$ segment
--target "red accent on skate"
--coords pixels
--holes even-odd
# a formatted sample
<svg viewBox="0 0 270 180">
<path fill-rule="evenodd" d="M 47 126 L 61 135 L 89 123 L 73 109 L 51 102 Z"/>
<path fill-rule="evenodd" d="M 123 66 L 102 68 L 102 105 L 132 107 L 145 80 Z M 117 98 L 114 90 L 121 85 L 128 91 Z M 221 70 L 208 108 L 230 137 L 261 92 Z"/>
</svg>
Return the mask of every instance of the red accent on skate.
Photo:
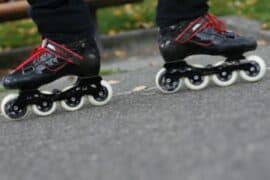
<svg viewBox="0 0 270 180">
<path fill-rule="evenodd" d="M 220 20 L 215 16 L 209 13 L 204 16 L 205 17 L 200 17 L 191 22 L 176 38 L 175 41 L 181 44 L 184 44 L 191 41 L 192 38 L 205 29 L 210 28 L 214 28 L 216 32 L 217 32 L 220 34 L 227 32 L 227 28 L 225 24 L 222 20 Z M 193 28 L 197 27 L 195 26 L 197 25 L 201 25 L 196 29 L 194 30 Z M 208 42 L 204 44 L 206 45 L 210 45 L 211 43 Z M 202 44 L 201 42 L 200 44 Z"/>
<path fill-rule="evenodd" d="M 209 24 L 208 26 L 210 27 L 214 27 L 217 32 L 222 33 L 227 31 L 227 27 L 225 23 L 223 23 L 225 22 L 219 19 L 215 16 L 210 13 L 209 12 L 206 16 L 207 20 L 208 18 Z"/>
<path fill-rule="evenodd" d="M 60 66 L 54 69 L 50 68 L 51 67 L 46 66 L 47 69 L 52 72 L 56 72 L 60 70 L 66 66 L 68 64 L 66 63 L 65 63 Z"/>
<path fill-rule="evenodd" d="M 47 53 L 55 57 L 59 60 L 63 60 L 67 62 L 67 63 L 65 63 L 58 68 L 56 69 L 52 69 L 47 66 L 46 66 L 48 70 L 53 71 L 57 71 L 60 69 L 61 69 L 68 63 L 72 64 L 76 64 L 72 58 L 75 58 L 81 61 L 84 59 L 83 57 L 76 53 L 71 50 L 67 49 L 66 47 L 55 42 L 47 39 L 46 42 L 45 47 L 38 47 L 34 49 L 29 58 L 28 58 L 21 63 L 15 70 L 15 72 L 17 72 L 22 69 L 26 66 L 34 61 L 39 59 L 43 54 Z M 50 49 L 47 47 L 46 46 L 50 44 L 53 45 L 55 48 L 55 50 Z"/>
<path fill-rule="evenodd" d="M 202 42 L 204 43 L 192 40 L 189 41 L 191 42 L 198 45 L 206 47 L 209 46 L 211 46 L 213 43 L 209 41 L 210 42 Z"/>
<path fill-rule="evenodd" d="M 74 52 L 71 50 L 62 45 L 59 44 L 53 41 L 48 39 L 47 42 L 47 44 L 51 44 L 56 47 L 58 48 L 56 50 L 59 54 L 60 52 L 63 56 L 67 55 L 66 53 L 70 54 L 71 55 L 80 60 L 83 60 L 83 57 L 75 52 Z M 62 50 L 64 51 L 59 51 Z"/>
<path fill-rule="evenodd" d="M 31 56 L 20 64 L 15 70 L 15 72 L 19 71 L 20 70 L 25 67 L 25 66 L 29 64 L 38 58 L 45 52 L 46 52 L 46 49 L 41 47 L 37 47 L 39 48 L 35 48 L 31 54 Z"/>
</svg>

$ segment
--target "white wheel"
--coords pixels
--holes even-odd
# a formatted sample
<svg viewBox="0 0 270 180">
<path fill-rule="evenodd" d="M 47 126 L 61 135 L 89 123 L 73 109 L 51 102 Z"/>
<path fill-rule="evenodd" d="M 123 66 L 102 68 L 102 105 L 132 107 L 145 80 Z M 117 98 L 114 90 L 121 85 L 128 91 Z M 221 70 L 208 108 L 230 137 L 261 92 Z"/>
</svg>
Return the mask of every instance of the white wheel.
<svg viewBox="0 0 270 180">
<path fill-rule="evenodd" d="M 3 115 L 6 119 L 13 120 L 18 120 L 22 119 L 26 117 L 29 111 L 29 108 L 27 107 L 22 108 L 17 106 L 13 106 L 13 104 L 16 100 L 18 98 L 18 94 L 10 94 L 5 97 L 4 98 L 1 103 L 1 111 Z"/>
<path fill-rule="evenodd" d="M 217 86 L 224 87 L 230 86 L 232 85 L 237 81 L 238 77 L 238 73 L 235 71 L 231 72 L 224 71 L 220 72 L 218 74 L 212 75 L 212 80 Z M 216 67 L 221 65 L 225 62 L 223 61 L 221 61 L 214 65 Z"/>
<path fill-rule="evenodd" d="M 210 81 L 210 80 L 209 76 L 202 76 L 198 73 L 194 73 L 194 75 L 192 77 L 186 78 L 184 80 L 186 87 L 192 90 L 200 90 L 204 89 L 209 85 Z M 201 65 L 195 64 L 191 66 L 198 68 L 203 68 L 203 66 Z"/>
<path fill-rule="evenodd" d="M 103 80 L 102 79 L 101 84 L 103 88 L 99 91 L 98 95 L 94 96 L 90 95 L 88 97 L 90 103 L 95 106 L 101 106 L 105 105 L 111 100 L 113 95 L 113 91 L 111 86 L 107 81 Z"/>
<path fill-rule="evenodd" d="M 57 107 L 56 102 L 54 102 L 47 100 L 41 100 L 39 104 L 37 105 L 32 105 L 32 109 L 35 114 L 41 116 L 46 116 L 50 115 L 55 112 L 55 111 Z M 41 93 L 47 95 L 45 94 L 49 95 L 53 93 L 51 93 L 46 91 L 42 91 Z"/>
<path fill-rule="evenodd" d="M 182 83 L 181 79 L 177 79 L 177 80 L 167 77 L 166 74 L 167 70 L 164 68 L 162 68 L 157 74 L 155 80 L 155 82 L 157 87 L 161 92 L 166 94 L 170 94 L 178 92 L 181 88 L 182 87 Z"/>
<path fill-rule="evenodd" d="M 60 102 L 63 109 L 67 111 L 74 112 L 72 111 L 76 111 L 82 108 L 84 104 L 85 100 L 84 97 L 80 97 L 72 96 L 71 97 L 67 97 L 67 99 L 63 100 Z M 64 92 L 74 87 L 75 86 L 70 86 L 66 88 L 61 92 Z"/>
<path fill-rule="evenodd" d="M 265 62 L 261 57 L 254 55 L 247 57 L 247 61 L 251 62 L 254 65 L 249 68 L 251 69 L 245 70 L 240 71 L 240 74 L 241 78 L 249 82 L 256 82 L 260 80 L 265 76 L 267 69 L 266 63 Z"/>
</svg>

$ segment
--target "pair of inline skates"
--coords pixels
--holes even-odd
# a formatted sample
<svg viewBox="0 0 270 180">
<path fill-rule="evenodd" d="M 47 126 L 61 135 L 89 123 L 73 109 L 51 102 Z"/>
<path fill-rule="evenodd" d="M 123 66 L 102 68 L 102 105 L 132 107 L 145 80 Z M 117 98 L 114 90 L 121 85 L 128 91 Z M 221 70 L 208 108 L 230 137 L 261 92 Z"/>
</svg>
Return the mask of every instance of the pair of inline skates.
<svg viewBox="0 0 270 180">
<path fill-rule="evenodd" d="M 2 102 L 1 107 L 2 114 L 8 119 L 20 119 L 26 116 L 31 106 L 35 114 L 42 116 L 47 116 L 53 113 L 56 109 L 56 102 L 60 102 L 61 106 L 68 111 L 75 111 L 81 109 L 85 102 L 85 96 L 93 105 L 100 106 L 107 104 L 112 99 L 112 89 L 110 85 L 99 76 L 100 64 L 100 59 L 98 50 L 93 40 L 83 39 L 70 44 L 61 45 L 46 38 L 40 47 L 35 50 L 30 57 L 21 64 L 11 73 L 3 78 L 3 86 L 9 89 L 19 89 L 19 94 L 11 94 L 5 97 Z M 156 74 L 156 86 L 164 93 L 174 93 L 180 90 L 184 81 L 187 87 L 193 90 L 201 90 L 208 86 L 210 79 L 219 86 L 229 86 L 235 83 L 239 74 L 244 79 L 250 82 L 255 82 L 261 80 L 264 76 L 266 72 L 266 65 L 263 59 L 257 56 L 251 56 L 245 59 L 244 53 L 253 50 L 257 48 L 256 40 L 238 35 L 236 33 L 226 30 L 224 23 L 211 14 L 207 14 L 192 21 L 183 22 L 166 28 L 160 29 L 159 43 L 160 51 L 165 61 L 165 66 Z M 68 75 L 74 75 L 79 77 L 75 84 L 62 90 L 55 90 L 52 92 L 43 92 L 38 90 L 39 87 L 46 84 Z M 188 64 L 185 58 L 195 54 L 218 55 L 224 56 L 226 60 L 213 65 L 204 66 Z"/>
</svg>

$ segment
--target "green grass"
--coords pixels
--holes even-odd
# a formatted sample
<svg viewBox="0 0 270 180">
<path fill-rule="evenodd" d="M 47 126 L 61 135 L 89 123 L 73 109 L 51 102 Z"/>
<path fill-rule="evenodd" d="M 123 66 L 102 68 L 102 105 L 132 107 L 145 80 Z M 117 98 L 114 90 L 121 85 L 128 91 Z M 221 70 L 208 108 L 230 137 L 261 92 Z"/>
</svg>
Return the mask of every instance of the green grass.
<svg viewBox="0 0 270 180">
<path fill-rule="evenodd" d="M 263 26 L 262 28 L 266 29 L 270 29 L 270 14 L 269 9 L 270 11 L 270 5 L 269 0 L 225 0 L 213 0 L 215 1 L 210 1 L 211 6 L 211 10 L 214 14 L 221 15 L 235 14 L 238 15 L 253 19 L 255 19 L 259 20 L 263 22 Z"/>
<path fill-rule="evenodd" d="M 12 48 L 29 45 L 35 44 L 40 41 L 40 38 L 34 25 L 31 20 L 22 20 L 20 21 L 4 23 L 0 24 L 0 49 Z"/>
<path fill-rule="evenodd" d="M 100 73 L 102 76 L 107 76 L 115 74 L 124 73 L 128 71 L 124 70 L 123 70 L 119 68 L 115 69 L 102 69 Z"/>
<path fill-rule="evenodd" d="M 1 85 L 0 86 L 0 93 L 5 91 L 4 87 Z"/>
<path fill-rule="evenodd" d="M 100 32 L 104 34 L 108 34 L 112 35 L 120 31 L 124 31 L 139 28 L 149 28 L 154 26 L 155 8 L 157 0 L 144 0 L 144 2 L 139 4 L 131 5 L 125 5 L 120 7 L 112 8 L 101 9 L 98 14 Z M 211 10 L 214 14 L 221 16 L 221 15 L 225 15 L 234 14 L 260 20 L 260 21 L 264 22 L 263 28 L 269 28 L 270 20 L 270 12 L 269 14 L 270 5 L 269 0 L 210 0 Z M 31 20 L 22 20 L 20 21 L 5 23 L 0 24 L 0 51 L 6 49 L 19 47 L 27 45 L 31 45 L 39 43 L 40 39 L 37 33 L 37 29 Z"/>
</svg>

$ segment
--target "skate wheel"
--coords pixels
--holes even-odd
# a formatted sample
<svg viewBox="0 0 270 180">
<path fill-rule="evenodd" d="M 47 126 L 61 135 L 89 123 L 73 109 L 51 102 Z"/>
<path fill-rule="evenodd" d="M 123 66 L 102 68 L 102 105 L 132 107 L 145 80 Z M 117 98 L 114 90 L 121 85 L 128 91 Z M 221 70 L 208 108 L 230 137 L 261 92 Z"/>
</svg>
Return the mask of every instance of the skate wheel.
<svg viewBox="0 0 270 180">
<path fill-rule="evenodd" d="M 234 84 L 237 80 L 238 76 L 238 73 L 235 71 L 231 72 L 223 71 L 219 73 L 218 74 L 212 75 L 212 80 L 217 86 L 224 87 L 230 86 Z M 221 65 L 225 62 L 223 61 L 221 61 L 214 65 L 216 67 Z"/>
<path fill-rule="evenodd" d="M 92 105 L 97 106 L 101 106 L 105 105 L 112 99 L 113 91 L 111 85 L 106 81 L 102 80 L 101 83 L 101 84 L 103 88 L 99 91 L 98 95 L 94 96 L 88 96 L 89 101 Z"/>
<path fill-rule="evenodd" d="M 249 68 L 251 69 L 245 70 L 240 71 L 240 74 L 241 78 L 249 82 L 256 82 L 260 80 L 265 76 L 267 69 L 265 61 L 260 57 L 255 55 L 254 55 L 247 57 L 247 61 L 251 62 L 254 65 Z"/>
<path fill-rule="evenodd" d="M 201 90 L 206 88 L 209 84 L 210 80 L 209 76 L 203 76 L 198 73 L 193 73 L 195 74 L 191 77 L 188 77 L 184 79 L 184 80 L 186 87 L 192 90 Z M 203 68 L 203 66 L 201 65 L 196 64 L 191 66 L 198 68 Z"/>
<path fill-rule="evenodd" d="M 69 111 L 71 112 L 76 111 L 82 108 L 84 104 L 84 98 L 82 97 L 70 96 L 72 97 L 67 97 L 67 99 L 61 101 L 61 106 L 62 106 L 64 110 Z M 74 87 L 75 86 L 70 86 L 64 89 L 63 88 L 63 92 L 64 92 Z"/>
<path fill-rule="evenodd" d="M 18 94 L 9 94 L 11 95 L 7 95 L 2 101 L 1 106 L 1 111 L 3 115 L 6 119 L 13 120 L 18 120 L 22 119 L 26 117 L 29 111 L 29 108 L 27 107 L 21 108 L 14 106 L 13 105 L 13 104 L 16 100 L 18 98 Z"/>
<path fill-rule="evenodd" d="M 177 79 L 177 80 L 167 77 L 166 76 L 167 69 L 163 68 L 157 73 L 155 81 L 157 87 L 162 93 L 169 94 L 175 93 L 179 91 L 182 86 L 182 82 L 181 79 Z"/>
<path fill-rule="evenodd" d="M 32 109 L 34 113 L 40 116 L 46 116 L 50 115 L 55 112 L 55 111 L 57 107 L 56 103 L 49 100 L 41 100 L 39 104 L 37 105 L 32 105 Z M 45 91 L 40 92 L 43 94 L 47 94 L 48 95 L 52 94 L 52 93 Z"/>
</svg>

